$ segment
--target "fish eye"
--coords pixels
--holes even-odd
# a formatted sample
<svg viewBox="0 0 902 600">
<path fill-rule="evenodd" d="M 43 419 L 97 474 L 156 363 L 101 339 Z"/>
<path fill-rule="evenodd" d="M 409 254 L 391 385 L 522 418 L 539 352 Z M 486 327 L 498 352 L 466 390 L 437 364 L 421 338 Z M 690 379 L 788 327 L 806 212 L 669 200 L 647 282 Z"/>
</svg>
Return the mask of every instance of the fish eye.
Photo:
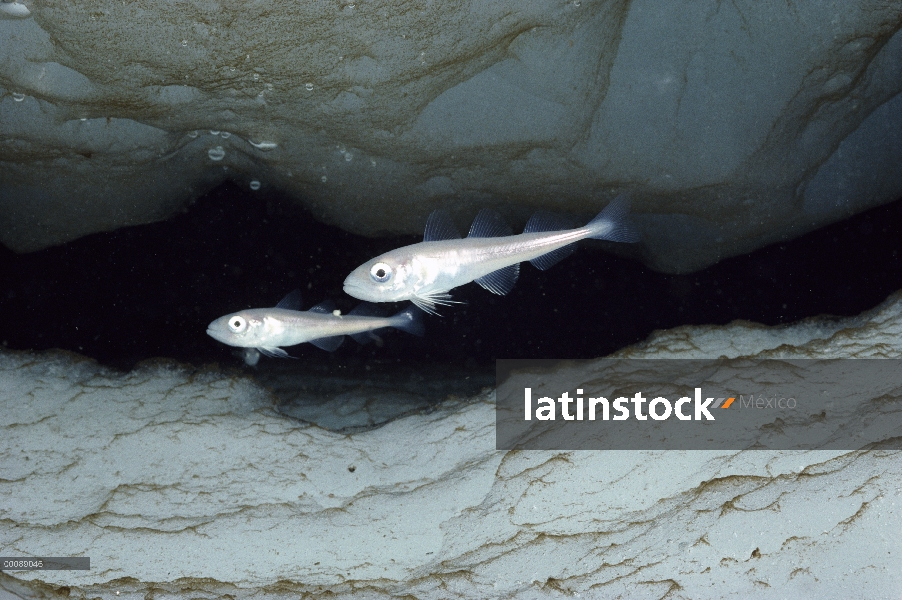
<svg viewBox="0 0 902 600">
<path fill-rule="evenodd" d="M 237 315 L 230 318 L 228 322 L 228 325 L 231 331 L 235 333 L 239 333 L 243 332 L 247 328 L 247 324 L 246 320 L 242 317 Z"/>
<path fill-rule="evenodd" d="M 386 283 L 392 276 L 392 268 L 387 264 L 383 262 L 380 262 L 373 265 L 370 270 L 370 274 L 373 280 L 380 283 Z"/>
</svg>

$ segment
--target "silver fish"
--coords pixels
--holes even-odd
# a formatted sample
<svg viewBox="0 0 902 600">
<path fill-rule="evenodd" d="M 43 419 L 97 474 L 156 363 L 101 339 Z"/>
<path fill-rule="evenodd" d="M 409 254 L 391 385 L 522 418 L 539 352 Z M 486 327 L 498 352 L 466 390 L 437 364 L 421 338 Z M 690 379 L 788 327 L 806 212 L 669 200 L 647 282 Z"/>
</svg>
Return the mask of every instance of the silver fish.
<svg viewBox="0 0 902 600">
<path fill-rule="evenodd" d="M 281 346 L 291 346 L 307 342 L 327 351 L 333 351 L 341 345 L 345 335 L 349 335 L 360 343 L 366 343 L 372 339 L 376 339 L 375 332 L 384 328 L 393 328 L 417 335 L 424 335 L 422 312 L 412 305 L 391 317 L 374 316 L 378 311 L 371 305 L 363 303 L 346 315 L 339 315 L 330 302 L 323 302 L 306 311 L 299 311 L 301 304 L 300 292 L 294 291 L 273 308 L 243 310 L 218 318 L 208 325 L 207 334 L 219 341 L 231 346 L 246 348 L 254 348 L 262 354 L 273 357 L 290 357 Z"/>
<path fill-rule="evenodd" d="M 514 286 L 518 277 L 520 262 L 527 261 L 542 270 L 549 268 L 573 252 L 577 241 L 588 238 L 631 243 L 639 240 L 639 235 L 628 221 L 629 199 L 622 193 L 585 226 L 570 230 L 562 219 L 550 213 L 538 212 L 528 222 L 522 234 L 515 235 L 495 211 L 483 209 L 473 221 L 467 238 L 462 239 L 446 214 L 440 211 L 434 211 L 428 220 L 423 242 L 396 249 L 373 259 L 355 269 L 344 281 L 344 291 L 355 298 L 373 302 L 391 302 L 409 300 L 426 312 L 436 314 L 436 306 L 454 304 L 448 292 L 452 289 L 473 281 L 489 291 L 499 295 L 507 294 Z"/>
</svg>

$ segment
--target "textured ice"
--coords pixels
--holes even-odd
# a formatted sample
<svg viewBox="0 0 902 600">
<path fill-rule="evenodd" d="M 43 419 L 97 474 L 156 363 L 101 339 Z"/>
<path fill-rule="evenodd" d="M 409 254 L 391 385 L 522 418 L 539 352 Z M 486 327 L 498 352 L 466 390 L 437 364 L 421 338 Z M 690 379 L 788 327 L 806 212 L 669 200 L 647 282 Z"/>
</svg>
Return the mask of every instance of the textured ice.
<svg viewBox="0 0 902 600">
<path fill-rule="evenodd" d="M 97 0 L 87 7 L 58 0 L 29 3 L 30 16 L 0 21 L 0 241 L 19 252 L 34 250 L 97 231 L 163 219 L 218 182 L 266 176 L 267 185 L 305 204 L 320 219 L 360 234 L 421 233 L 426 217 L 435 207 L 448 207 L 462 223 L 487 206 L 498 207 L 511 222 L 522 224 L 537 207 L 590 217 L 619 192 L 631 191 L 644 241 L 640 248 L 620 248 L 665 271 L 688 271 L 834 221 L 902 196 L 899 140 L 902 46 L 902 11 L 883 0 L 793 3 L 703 0 L 663 3 L 652 0 L 529 1 L 473 0 L 411 4 L 394 1 L 226 3 Z M 215 144 L 192 131 L 230 132 Z M 221 145 L 224 158 L 211 162 L 207 152 Z M 77 129 L 84 117 L 92 127 Z"/>
<path fill-rule="evenodd" d="M 339 598 L 547 598 L 672 597 L 676 598 L 815 597 L 823 598 L 894 597 L 902 590 L 902 545 L 897 531 L 902 514 L 902 464 L 896 451 L 496 452 L 492 390 L 407 413 L 378 427 L 336 432 L 284 415 L 277 397 L 250 379 L 161 362 L 145 364 L 129 374 L 114 373 L 72 354 L 0 354 L 0 545 L 6 554 L 91 556 L 92 570 L 0 573 L 0 587 L 21 597 L 67 595 L 71 598 L 295 598 L 304 593 Z M 664 331 L 617 356 L 666 356 L 902 357 L 902 295 L 896 294 L 875 310 L 852 319 L 817 319 L 775 329 L 744 323 Z M 420 392 L 441 401 L 441 392 L 422 385 Z"/>
</svg>

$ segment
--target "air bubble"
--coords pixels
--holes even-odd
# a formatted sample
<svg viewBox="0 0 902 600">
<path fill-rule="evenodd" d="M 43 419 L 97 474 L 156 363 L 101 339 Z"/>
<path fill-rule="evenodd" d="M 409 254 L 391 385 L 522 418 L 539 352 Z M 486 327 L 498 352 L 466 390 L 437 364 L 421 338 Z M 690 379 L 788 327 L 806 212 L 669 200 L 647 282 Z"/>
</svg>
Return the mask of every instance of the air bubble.
<svg viewBox="0 0 902 600">
<path fill-rule="evenodd" d="M 188 41 L 186 40 L 182 40 L 181 44 L 183 47 L 188 45 Z"/>
<path fill-rule="evenodd" d="M 323 175 L 321 178 L 321 181 L 324 183 L 328 182 L 327 181 L 327 176 Z"/>
<path fill-rule="evenodd" d="M 311 83 L 306 83 L 305 85 L 305 89 L 308 91 L 312 91 L 314 89 L 314 85 Z"/>
<path fill-rule="evenodd" d="M 249 186 L 252 191 L 256 191 L 260 189 L 261 187 L 261 182 L 255 179 L 250 181 Z"/>
<path fill-rule="evenodd" d="M 197 130 L 195 130 L 188 133 L 188 137 L 194 139 L 192 138 L 197 138 L 199 134 Z"/>
<path fill-rule="evenodd" d="M 231 133 L 226 131 L 222 131 L 220 134 L 220 136 L 224 139 L 228 139 L 231 135 Z"/>
<path fill-rule="evenodd" d="M 14 101 L 18 102 L 22 102 L 25 98 L 25 94 L 21 93 L 12 93 L 12 97 Z"/>
<path fill-rule="evenodd" d="M 258 81 L 259 79 L 259 75 L 258 73 L 254 73 L 253 75 L 253 79 L 254 81 Z"/>
<path fill-rule="evenodd" d="M 345 161 L 348 162 L 352 161 L 353 156 L 352 153 L 348 152 L 345 155 Z"/>
<path fill-rule="evenodd" d="M 219 130 L 209 130 L 209 132 L 210 134 L 215 136 L 220 134 L 222 132 Z"/>
<path fill-rule="evenodd" d="M 218 161 L 222 160 L 225 156 L 225 151 L 220 145 L 215 147 L 208 150 L 208 157 L 214 161 Z"/>
</svg>

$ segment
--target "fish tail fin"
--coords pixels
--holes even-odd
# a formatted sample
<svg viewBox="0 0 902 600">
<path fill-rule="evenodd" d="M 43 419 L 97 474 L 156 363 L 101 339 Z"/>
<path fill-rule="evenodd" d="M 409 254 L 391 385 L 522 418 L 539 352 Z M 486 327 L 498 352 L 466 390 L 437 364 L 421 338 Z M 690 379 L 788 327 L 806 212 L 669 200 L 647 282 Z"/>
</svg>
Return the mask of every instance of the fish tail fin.
<svg viewBox="0 0 902 600">
<path fill-rule="evenodd" d="M 628 195 L 624 193 L 619 195 L 602 210 L 586 227 L 593 230 L 593 234 L 588 238 L 618 242 L 631 243 L 638 242 L 640 238 L 639 233 L 629 219 L 630 201 Z"/>
<path fill-rule="evenodd" d="M 425 327 L 423 321 L 423 311 L 417 307 L 411 304 L 403 310 L 391 317 L 392 327 L 420 337 L 425 335 Z"/>
</svg>

